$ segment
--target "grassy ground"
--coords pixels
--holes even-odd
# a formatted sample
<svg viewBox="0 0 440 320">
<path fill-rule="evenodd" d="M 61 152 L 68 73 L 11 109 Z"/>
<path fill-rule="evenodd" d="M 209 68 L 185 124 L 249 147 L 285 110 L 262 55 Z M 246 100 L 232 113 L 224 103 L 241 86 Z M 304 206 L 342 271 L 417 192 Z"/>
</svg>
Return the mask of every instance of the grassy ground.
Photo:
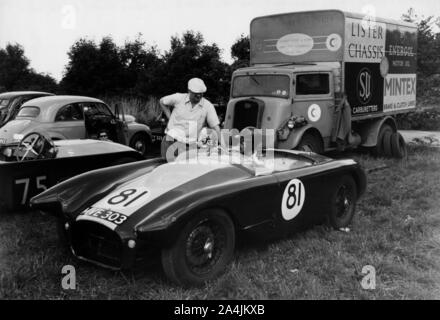
<svg viewBox="0 0 440 320">
<path fill-rule="evenodd" d="M 76 261 L 58 247 L 54 222 L 50 217 L 33 214 L 0 214 L 0 299 L 19 299 L 24 298 L 49 299 L 283 299 L 440 299 L 440 151 L 421 147 L 410 147 L 408 161 L 376 159 L 360 154 L 344 154 L 355 157 L 366 169 L 386 165 L 386 169 L 368 174 L 368 188 L 366 194 L 358 204 L 355 218 L 349 232 L 334 231 L 324 226 L 318 226 L 287 239 L 266 244 L 250 244 L 241 246 L 236 253 L 236 257 L 228 271 L 220 278 L 201 288 L 186 290 L 168 283 L 158 265 L 141 270 L 123 273 L 110 271 L 84 263 Z M 76 267 L 77 289 L 68 291 L 61 289 L 62 267 L 68 263 Z M 361 288 L 362 267 L 370 264 L 376 268 L 376 289 L 367 291 Z"/>
</svg>

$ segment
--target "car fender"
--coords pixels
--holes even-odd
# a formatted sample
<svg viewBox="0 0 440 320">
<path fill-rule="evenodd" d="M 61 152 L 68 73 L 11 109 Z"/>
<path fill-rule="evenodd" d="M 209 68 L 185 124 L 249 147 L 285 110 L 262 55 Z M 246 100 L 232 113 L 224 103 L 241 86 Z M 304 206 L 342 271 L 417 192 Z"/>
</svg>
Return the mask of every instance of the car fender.
<svg viewBox="0 0 440 320">
<path fill-rule="evenodd" d="M 152 141 L 151 131 L 149 127 L 147 125 L 138 123 L 136 122 L 132 122 L 134 123 L 129 123 L 127 124 L 128 128 L 128 141 L 130 142 L 134 135 L 138 133 L 143 133 L 147 135 L 149 139 L 149 141 Z"/>
<path fill-rule="evenodd" d="M 277 144 L 276 148 L 283 149 L 289 149 L 287 150 L 293 149 L 299 144 L 302 138 L 306 132 L 313 132 L 314 134 L 318 134 L 322 141 L 322 137 L 320 133 L 316 128 L 309 124 L 299 128 L 294 128 L 290 133 L 286 141 L 278 141 L 278 146 Z"/>
<path fill-rule="evenodd" d="M 79 213 L 87 207 L 106 195 L 123 183 L 152 171 L 156 167 L 164 163 L 164 159 L 159 158 L 149 160 L 141 161 L 110 167 L 91 171 L 81 174 L 62 182 L 32 198 L 30 202 L 32 208 L 46 211 L 55 215 L 59 214 L 57 211 L 61 208 L 63 214 L 69 216 L 75 213 Z M 77 187 L 82 185 L 82 189 Z"/>
</svg>

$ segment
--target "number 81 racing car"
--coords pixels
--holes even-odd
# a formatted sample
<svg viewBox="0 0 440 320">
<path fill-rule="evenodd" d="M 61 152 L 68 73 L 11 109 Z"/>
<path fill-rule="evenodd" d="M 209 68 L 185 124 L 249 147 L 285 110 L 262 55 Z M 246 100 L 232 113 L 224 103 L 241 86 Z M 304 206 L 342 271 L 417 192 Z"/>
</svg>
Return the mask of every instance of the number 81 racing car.
<svg viewBox="0 0 440 320">
<path fill-rule="evenodd" d="M 353 219 L 356 202 L 366 189 L 366 175 L 354 160 L 335 160 L 316 154 L 298 151 L 266 150 L 263 155 L 239 156 L 234 153 L 207 153 L 199 152 L 192 156 L 182 153 L 174 162 L 168 163 L 161 159 L 147 160 L 88 172 L 64 182 L 31 199 L 32 207 L 58 216 L 61 235 L 76 257 L 96 264 L 114 269 L 132 268 L 138 259 L 155 257 L 155 253 L 159 255 L 166 275 L 175 282 L 185 286 L 200 285 L 222 273 L 232 258 L 237 237 L 247 234 L 258 236 L 283 236 L 311 224 L 327 221 L 335 228 L 346 227 Z"/>
</svg>

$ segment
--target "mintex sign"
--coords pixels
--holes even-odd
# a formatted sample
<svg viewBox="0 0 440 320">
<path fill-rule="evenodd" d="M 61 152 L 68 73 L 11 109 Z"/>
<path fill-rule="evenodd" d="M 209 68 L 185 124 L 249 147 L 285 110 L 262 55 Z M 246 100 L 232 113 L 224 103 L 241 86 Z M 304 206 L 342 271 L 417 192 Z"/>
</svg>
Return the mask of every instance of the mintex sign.
<svg viewBox="0 0 440 320">
<path fill-rule="evenodd" d="M 395 112 L 415 108 L 416 90 L 416 73 L 417 29 L 409 24 L 396 22 L 380 19 L 378 21 L 365 19 L 360 15 L 331 10 L 329 11 L 302 12 L 263 17 L 254 19 L 251 24 L 251 64 L 271 64 L 329 62 L 338 61 L 344 63 L 344 77 L 345 91 L 352 109 L 352 116 L 358 116 L 386 112 Z"/>
</svg>

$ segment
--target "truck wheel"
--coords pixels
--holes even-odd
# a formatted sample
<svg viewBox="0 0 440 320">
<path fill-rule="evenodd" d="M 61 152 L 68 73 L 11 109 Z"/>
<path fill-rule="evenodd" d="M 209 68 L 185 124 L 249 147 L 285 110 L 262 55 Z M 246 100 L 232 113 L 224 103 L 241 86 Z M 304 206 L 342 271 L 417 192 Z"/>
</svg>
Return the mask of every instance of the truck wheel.
<svg viewBox="0 0 440 320">
<path fill-rule="evenodd" d="M 323 147 L 321 142 L 319 138 L 309 133 L 305 133 L 300 142 L 297 146 L 296 149 L 298 150 L 310 152 L 321 153 L 323 152 Z"/>
<path fill-rule="evenodd" d="M 149 140 L 146 134 L 142 133 L 136 133 L 132 138 L 129 146 L 134 149 L 140 153 L 144 156 L 146 155 L 148 150 L 147 145 L 148 147 Z"/>
<path fill-rule="evenodd" d="M 356 201 L 357 194 L 356 185 L 352 177 L 345 175 L 341 179 L 334 190 L 331 196 L 330 203 L 329 222 L 332 227 L 336 229 L 344 228 L 348 226 L 352 220 L 355 211 Z"/>
<path fill-rule="evenodd" d="M 390 136 L 386 139 L 384 139 L 386 135 L 394 133 L 393 132 L 393 130 L 391 126 L 387 124 L 383 124 L 379 132 L 377 140 L 377 143 L 373 150 L 373 154 L 378 157 L 383 156 L 385 156 L 385 145 L 389 146 L 389 151 L 390 149 Z"/>
<path fill-rule="evenodd" d="M 223 272 L 233 256 L 235 244 L 235 232 L 233 223 L 227 214 L 221 211 L 213 210 L 209 210 L 201 213 L 187 223 L 180 232 L 172 246 L 168 248 L 163 248 L 161 257 L 163 269 L 168 278 L 179 285 L 188 286 L 197 286 L 202 285 L 207 281 L 216 277 Z"/>
<path fill-rule="evenodd" d="M 384 134 L 382 142 L 383 146 L 383 155 L 390 158 L 393 156 L 392 151 L 391 145 L 391 141 L 392 135 L 395 133 L 387 131 Z"/>
<path fill-rule="evenodd" d="M 392 156 L 399 159 L 406 158 L 407 154 L 406 144 L 403 137 L 400 133 L 397 132 L 392 134 L 391 139 L 391 144 Z"/>
</svg>

